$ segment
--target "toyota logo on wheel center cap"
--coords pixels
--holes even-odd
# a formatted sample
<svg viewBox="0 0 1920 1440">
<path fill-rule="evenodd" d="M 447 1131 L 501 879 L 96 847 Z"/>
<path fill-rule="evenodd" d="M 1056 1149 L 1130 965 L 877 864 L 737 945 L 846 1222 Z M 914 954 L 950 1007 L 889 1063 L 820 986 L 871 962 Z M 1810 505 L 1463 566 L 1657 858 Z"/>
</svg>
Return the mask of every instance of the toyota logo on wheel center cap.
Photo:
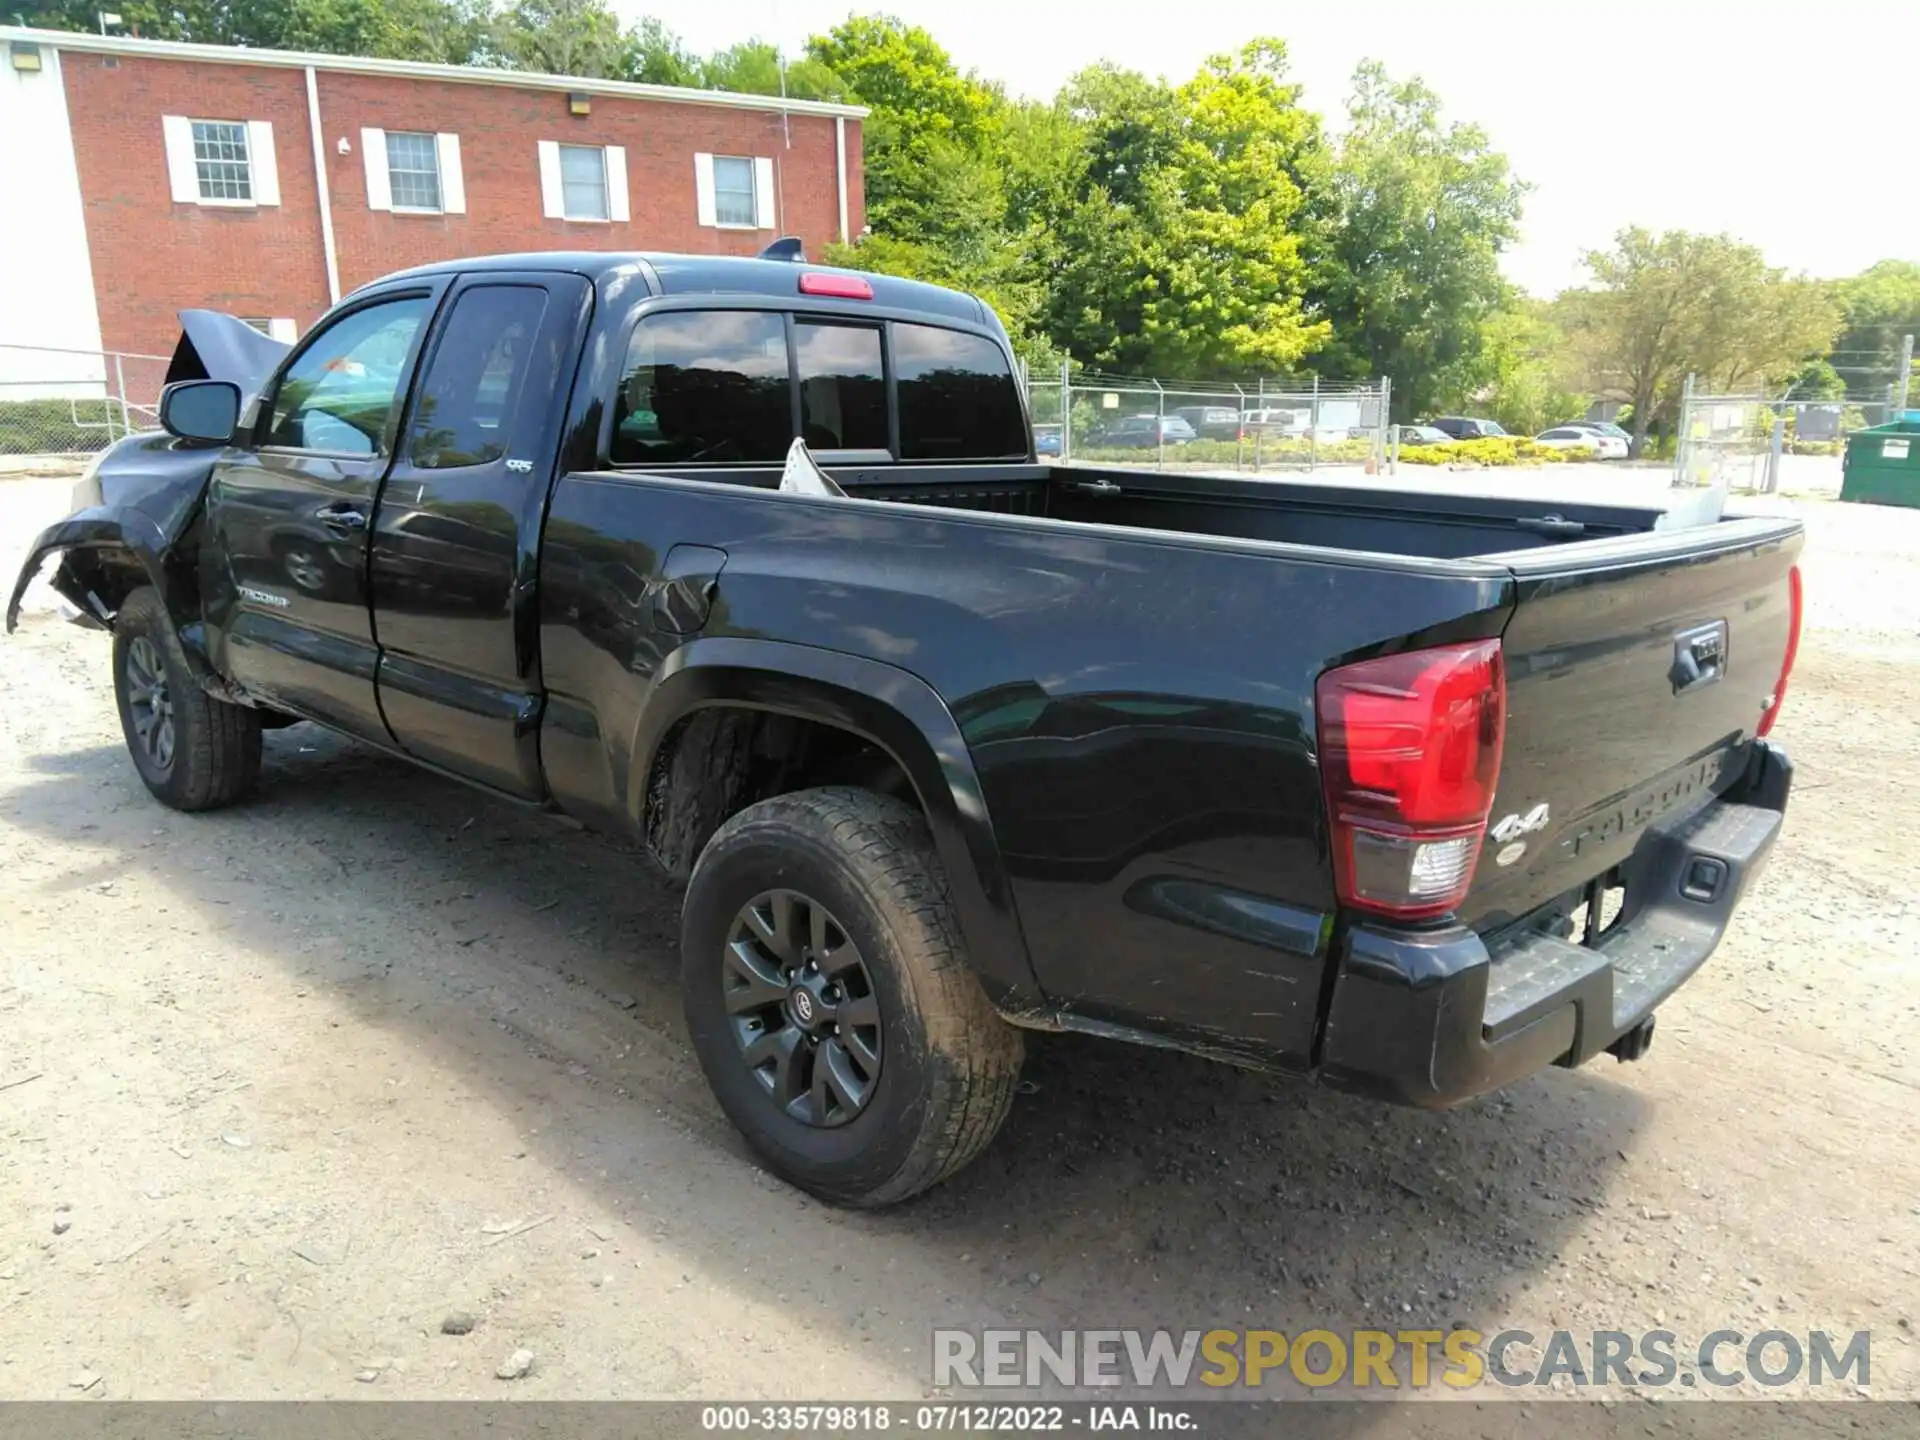
<svg viewBox="0 0 1920 1440">
<path fill-rule="evenodd" d="M 803 1024 L 811 1024 L 815 1018 L 816 1004 L 810 992 L 804 988 L 796 987 L 790 993 L 790 1002 L 796 1018 Z"/>
</svg>

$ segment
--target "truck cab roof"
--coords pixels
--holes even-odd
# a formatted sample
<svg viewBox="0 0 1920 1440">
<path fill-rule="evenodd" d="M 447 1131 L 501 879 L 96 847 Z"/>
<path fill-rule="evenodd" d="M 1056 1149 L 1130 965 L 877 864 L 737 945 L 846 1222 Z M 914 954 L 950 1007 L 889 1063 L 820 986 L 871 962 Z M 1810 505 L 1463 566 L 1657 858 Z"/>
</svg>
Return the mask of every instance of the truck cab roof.
<svg viewBox="0 0 1920 1440">
<path fill-rule="evenodd" d="M 856 275 L 873 286 L 873 304 L 893 310 L 906 310 L 999 329 L 995 312 L 973 296 L 920 281 L 808 262 L 729 256 L 704 256 L 657 252 L 615 252 L 558 250 L 512 253 L 439 261 L 383 276 L 375 284 L 428 275 L 490 271 L 567 271 L 583 275 L 599 286 L 640 268 L 657 294 L 728 294 L 779 297 L 797 296 L 798 276 L 803 273 Z"/>
</svg>

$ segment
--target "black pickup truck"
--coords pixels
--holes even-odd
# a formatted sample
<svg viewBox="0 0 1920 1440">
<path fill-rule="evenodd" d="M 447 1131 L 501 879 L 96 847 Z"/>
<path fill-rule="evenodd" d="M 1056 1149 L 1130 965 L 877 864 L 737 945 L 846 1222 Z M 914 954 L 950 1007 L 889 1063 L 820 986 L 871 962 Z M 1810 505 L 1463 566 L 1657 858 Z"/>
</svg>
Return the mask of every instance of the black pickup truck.
<svg viewBox="0 0 1920 1440">
<path fill-rule="evenodd" d="M 210 312 L 188 312 L 156 433 L 121 441 L 80 482 L 76 513 L 37 538 L 8 614 L 46 558 L 78 622 L 111 631 L 117 697 L 134 766 L 161 802 L 190 811 L 238 801 L 259 774 L 263 729 L 310 720 L 498 795 L 636 838 L 684 886 L 684 1004 L 692 1039 L 721 1104 L 769 1167 L 841 1203 L 882 1205 L 941 1181 L 986 1145 L 1009 1109 L 1027 1028 L 1090 1032 L 1264 1067 L 1418 1106 L 1447 1106 L 1545 1066 L 1644 1051 L 1657 1006 L 1709 956 L 1780 830 L 1792 769 L 1767 735 L 1785 691 L 1800 623 L 1799 523 L 1657 509 L 1038 463 L 1005 332 L 978 299 L 927 285 L 771 259 L 545 253 L 441 264 L 397 274 L 347 296 L 290 352 Z M 779 478 L 796 437 L 846 496 L 788 494 Z"/>
</svg>

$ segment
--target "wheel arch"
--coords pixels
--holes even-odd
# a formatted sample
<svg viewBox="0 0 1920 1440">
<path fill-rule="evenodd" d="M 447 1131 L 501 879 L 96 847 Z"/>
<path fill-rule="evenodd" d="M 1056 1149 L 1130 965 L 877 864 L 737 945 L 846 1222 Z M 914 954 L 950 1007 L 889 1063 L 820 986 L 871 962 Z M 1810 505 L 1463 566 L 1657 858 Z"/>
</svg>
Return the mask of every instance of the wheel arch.
<svg viewBox="0 0 1920 1440">
<path fill-rule="evenodd" d="M 670 776 L 677 748 L 704 714 L 727 710 L 785 717 L 845 734 L 880 752 L 904 777 L 927 823 L 948 879 L 973 968 L 1002 1008 L 1028 1008 L 1041 1002 L 1003 862 L 979 781 L 957 723 L 931 685 L 908 672 L 872 659 L 785 642 L 736 637 L 698 638 L 676 649 L 661 668 L 642 710 L 627 774 L 626 809 L 651 846 L 658 835 L 673 836 L 660 860 L 672 870 L 690 844 L 695 851 L 730 813 L 775 791 L 748 789 L 727 813 L 710 812 L 690 834 L 666 813 L 676 801 Z"/>
<path fill-rule="evenodd" d="M 171 562 L 176 552 L 156 522 L 135 506 L 113 506 L 84 511 L 45 529 L 35 540 L 18 575 L 6 613 L 6 630 L 14 631 L 26 589 L 49 557 L 60 556 L 62 564 L 51 583 L 96 626 L 106 627 L 129 593 L 143 583 L 156 588 L 176 629 L 192 619 L 198 603 L 189 577 Z"/>
</svg>

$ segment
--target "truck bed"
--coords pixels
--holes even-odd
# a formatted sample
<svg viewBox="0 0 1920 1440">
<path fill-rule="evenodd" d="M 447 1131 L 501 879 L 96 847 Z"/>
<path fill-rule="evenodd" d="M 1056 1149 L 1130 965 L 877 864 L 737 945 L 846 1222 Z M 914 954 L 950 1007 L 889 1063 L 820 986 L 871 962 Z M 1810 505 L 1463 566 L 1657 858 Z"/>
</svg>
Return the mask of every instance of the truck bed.
<svg viewBox="0 0 1920 1440">
<path fill-rule="evenodd" d="M 1437 559 L 1457 559 L 1651 532 L 1664 512 L 1655 506 L 1484 495 L 1458 495 L 1388 487 L 1075 465 L 968 465 L 854 468 L 827 465 L 828 473 L 858 498 L 1042 518 L 1074 524 L 1095 524 Z M 777 484 L 778 476 L 762 468 L 735 472 L 724 477 L 761 488 Z M 722 478 L 708 470 L 685 472 L 684 479 Z"/>
</svg>

